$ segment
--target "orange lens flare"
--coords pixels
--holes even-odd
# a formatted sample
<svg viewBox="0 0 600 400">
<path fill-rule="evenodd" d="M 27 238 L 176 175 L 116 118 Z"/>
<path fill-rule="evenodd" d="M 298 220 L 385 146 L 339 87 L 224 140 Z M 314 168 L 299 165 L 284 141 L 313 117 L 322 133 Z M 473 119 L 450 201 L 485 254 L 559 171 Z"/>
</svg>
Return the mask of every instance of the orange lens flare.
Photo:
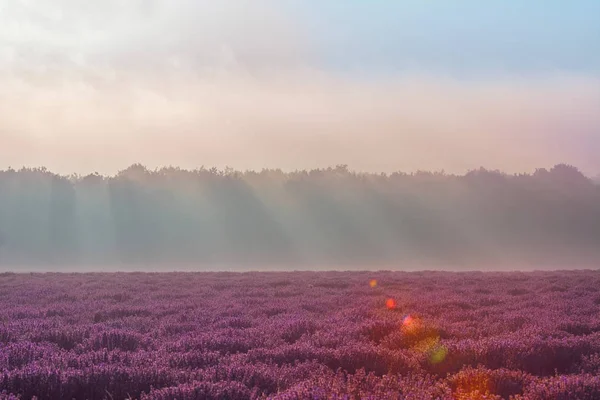
<svg viewBox="0 0 600 400">
<path fill-rule="evenodd" d="M 371 288 L 373 288 L 377 286 L 377 280 L 373 279 L 371 280 L 370 280 L 369 284 Z"/>
<path fill-rule="evenodd" d="M 408 315 L 403 318 L 401 329 L 407 333 L 413 333 L 419 331 L 422 326 L 420 319 L 416 317 L 409 315 Z"/>
<path fill-rule="evenodd" d="M 386 300 L 386 307 L 389 309 L 395 309 L 396 307 L 396 301 L 394 299 L 390 298 Z"/>
</svg>

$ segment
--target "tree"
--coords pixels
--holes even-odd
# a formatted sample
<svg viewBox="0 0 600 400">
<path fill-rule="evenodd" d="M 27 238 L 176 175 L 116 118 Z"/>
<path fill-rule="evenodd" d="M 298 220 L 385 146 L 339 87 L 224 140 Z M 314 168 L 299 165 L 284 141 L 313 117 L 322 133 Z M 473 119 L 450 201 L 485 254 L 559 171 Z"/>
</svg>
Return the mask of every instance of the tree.
<svg viewBox="0 0 600 400">
<path fill-rule="evenodd" d="M 553 178 L 558 184 L 567 186 L 579 184 L 589 184 L 590 180 L 574 166 L 566 164 L 556 164 L 549 172 Z"/>
</svg>

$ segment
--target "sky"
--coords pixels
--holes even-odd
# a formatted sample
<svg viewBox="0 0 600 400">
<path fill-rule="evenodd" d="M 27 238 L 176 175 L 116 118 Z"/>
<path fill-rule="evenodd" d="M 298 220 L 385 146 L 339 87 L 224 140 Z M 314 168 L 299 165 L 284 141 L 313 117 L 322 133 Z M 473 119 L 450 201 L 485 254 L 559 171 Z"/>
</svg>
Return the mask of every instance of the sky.
<svg viewBox="0 0 600 400">
<path fill-rule="evenodd" d="M 451 1 L 393 0 L 106 0 L 99 2 L 72 0 L 0 0 L 0 167 L 43 166 L 58 173 L 115 173 L 138 161 L 152 168 L 171 165 L 186 168 L 231 166 L 236 169 L 281 168 L 285 170 L 315 168 L 346 164 L 353 170 L 376 172 L 435 170 L 462 173 L 481 166 L 512 172 L 525 172 L 563 162 L 573 164 L 591 176 L 600 173 L 600 31 L 600 1 L 594 0 L 457 0 Z"/>
</svg>

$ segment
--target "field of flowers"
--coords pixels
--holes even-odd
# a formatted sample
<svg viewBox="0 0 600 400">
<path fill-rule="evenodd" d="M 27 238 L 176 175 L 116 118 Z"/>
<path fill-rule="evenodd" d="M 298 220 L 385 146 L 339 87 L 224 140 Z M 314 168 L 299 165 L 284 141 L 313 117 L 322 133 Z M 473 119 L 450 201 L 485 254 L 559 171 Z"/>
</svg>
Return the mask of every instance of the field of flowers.
<svg viewBox="0 0 600 400">
<path fill-rule="evenodd" d="M 34 274 L 0 273 L 0 399 L 243 399 L 269 398 L 278 399 L 600 399 L 600 271 L 518 272 L 380 272 L 180 273 Z"/>
</svg>

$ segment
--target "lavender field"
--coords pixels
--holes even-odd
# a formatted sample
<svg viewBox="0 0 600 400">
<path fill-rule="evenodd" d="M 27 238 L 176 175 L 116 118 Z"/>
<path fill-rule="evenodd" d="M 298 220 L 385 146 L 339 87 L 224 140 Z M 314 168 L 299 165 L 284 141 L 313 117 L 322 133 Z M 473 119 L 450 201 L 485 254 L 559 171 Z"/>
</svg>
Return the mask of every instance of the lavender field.
<svg viewBox="0 0 600 400">
<path fill-rule="evenodd" d="M 600 271 L 586 271 L 485 273 L 413 272 L 154 273 L 59 274 L 0 274 L 0 390 L 2 399 L 245 399 L 600 399 Z"/>
</svg>

